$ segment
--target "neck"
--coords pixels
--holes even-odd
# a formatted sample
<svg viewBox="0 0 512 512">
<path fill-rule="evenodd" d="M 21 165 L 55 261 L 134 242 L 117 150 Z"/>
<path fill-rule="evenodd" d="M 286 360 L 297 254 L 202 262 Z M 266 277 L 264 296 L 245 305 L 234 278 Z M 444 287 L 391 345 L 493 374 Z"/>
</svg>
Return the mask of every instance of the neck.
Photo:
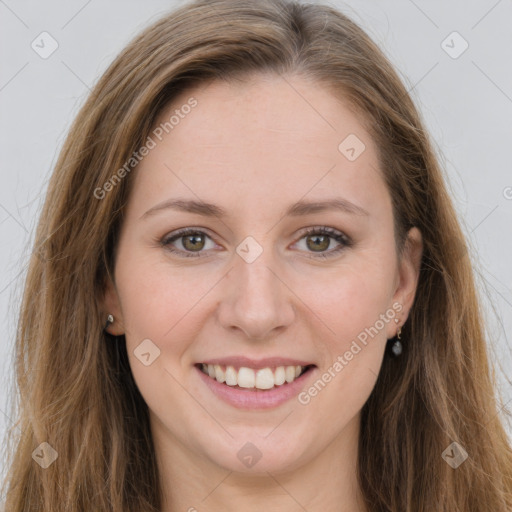
<svg viewBox="0 0 512 512">
<path fill-rule="evenodd" d="M 288 471 L 256 471 L 257 465 L 247 472 L 237 472 L 221 466 L 199 453 L 191 451 L 156 420 L 152 422 L 153 436 L 163 492 L 162 512 L 211 512 L 221 510 L 225 512 L 255 512 L 260 510 L 287 512 L 302 510 L 312 512 L 329 510 L 339 512 L 368 512 L 365 508 L 357 479 L 357 453 L 360 416 L 356 417 L 324 447 L 322 451 L 309 458 L 301 454 L 304 463 Z"/>
</svg>

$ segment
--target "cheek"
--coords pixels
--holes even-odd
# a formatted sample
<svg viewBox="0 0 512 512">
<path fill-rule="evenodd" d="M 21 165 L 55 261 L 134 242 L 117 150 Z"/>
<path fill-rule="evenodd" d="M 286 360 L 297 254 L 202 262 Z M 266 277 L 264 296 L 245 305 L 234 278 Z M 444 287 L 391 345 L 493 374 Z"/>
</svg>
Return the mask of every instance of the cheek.
<svg viewBox="0 0 512 512">
<path fill-rule="evenodd" d="M 368 258 L 363 260 L 359 263 L 341 268 L 336 272 L 319 282 L 304 295 L 304 301 L 314 311 L 318 311 L 319 315 L 328 327 L 337 344 L 343 344 L 357 337 L 359 333 L 372 326 L 379 320 L 381 314 L 385 314 L 390 307 L 390 300 L 393 294 L 392 280 L 394 276 L 391 265 L 389 273 L 384 267 L 385 263 L 377 263 Z M 382 329 L 380 322 L 377 326 Z"/>
<path fill-rule="evenodd" d="M 311 411 L 320 416 L 326 412 L 321 404 L 340 404 L 339 415 L 336 422 L 338 426 L 349 420 L 365 403 L 374 387 L 382 363 L 389 327 L 397 313 L 390 306 L 393 293 L 393 253 L 384 257 L 377 257 L 377 251 L 367 252 L 355 257 L 331 274 L 329 278 L 321 280 L 321 285 L 315 287 L 304 299 L 311 310 L 317 312 L 323 323 L 329 329 L 323 329 L 324 334 L 318 342 L 318 351 L 323 353 L 321 373 L 313 388 L 304 390 L 303 403 L 311 403 L 312 407 Z"/>
<path fill-rule="evenodd" d="M 184 410 L 187 406 L 187 396 L 180 383 L 184 382 L 186 368 L 182 367 L 187 361 L 182 357 L 195 337 L 199 322 L 193 317 L 200 309 L 200 299 L 208 290 L 207 281 L 196 278 L 191 282 L 192 273 L 177 269 L 170 270 L 169 264 L 132 253 L 119 260 L 116 275 L 121 303 L 126 336 L 126 345 L 132 373 L 138 388 L 151 410 L 160 411 L 164 416 L 177 407 Z"/>
<path fill-rule="evenodd" d="M 178 341 L 186 338 L 178 334 L 191 326 L 189 315 L 194 311 L 194 306 L 207 291 L 207 280 L 201 280 L 192 272 L 186 272 L 178 268 L 171 269 L 168 262 L 145 256 L 138 257 L 135 253 L 129 255 L 125 253 L 119 261 L 116 271 L 116 279 L 121 302 L 127 345 L 132 351 L 145 339 L 151 339 L 163 352 L 172 347 L 173 352 L 180 352 L 182 348 Z"/>
<path fill-rule="evenodd" d="M 311 310 L 317 312 L 323 323 L 328 329 L 323 330 L 324 334 L 317 342 L 318 351 L 323 353 L 322 364 L 318 377 L 309 388 L 303 390 L 299 401 L 313 417 L 324 418 L 327 430 L 331 429 L 332 436 L 358 413 L 369 397 L 375 385 L 382 364 L 386 339 L 386 331 L 396 312 L 390 306 L 391 276 L 383 272 L 381 264 L 373 266 L 366 264 L 363 270 L 356 272 L 353 267 L 348 272 L 341 272 L 335 277 L 324 282 L 323 293 L 311 293 L 305 301 Z"/>
</svg>

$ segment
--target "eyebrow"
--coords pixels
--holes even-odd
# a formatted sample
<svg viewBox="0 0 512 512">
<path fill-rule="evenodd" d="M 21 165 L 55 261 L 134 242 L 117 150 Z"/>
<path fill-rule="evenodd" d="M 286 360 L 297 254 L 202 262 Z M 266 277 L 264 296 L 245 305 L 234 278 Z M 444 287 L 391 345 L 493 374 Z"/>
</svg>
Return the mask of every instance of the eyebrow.
<svg viewBox="0 0 512 512">
<path fill-rule="evenodd" d="M 290 206 L 285 213 L 285 216 L 301 216 L 333 210 L 336 210 L 353 215 L 364 216 L 369 216 L 368 211 L 361 207 L 341 197 L 337 197 L 322 201 L 307 201 L 301 200 Z M 217 217 L 222 218 L 228 216 L 227 211 L 217 205 L 201 201 L 178 198 L 167 200 L 152 207 L 139 218 L 142 219 L 168 209 L 196 214 L 209 217 Z"/>
</svg>

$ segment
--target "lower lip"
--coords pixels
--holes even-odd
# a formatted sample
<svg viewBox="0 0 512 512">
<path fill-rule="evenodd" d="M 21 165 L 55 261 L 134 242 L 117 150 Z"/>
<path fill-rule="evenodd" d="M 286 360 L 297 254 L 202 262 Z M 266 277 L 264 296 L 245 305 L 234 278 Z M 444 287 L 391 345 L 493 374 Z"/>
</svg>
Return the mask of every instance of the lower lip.
<svg viewBox="0 0 512 512">
<path fill-rule="evenodd" d="M 244 409 L 264 409 L 276 407 L 285 402 L 298 395 L 300 391 L 304 388 L 305 384 L 316 370 L 316 367 L 311 367 L 303 374 L 292 382 L 281 385 L 268 390 L 244 389 L 233 388 L 212 378 L 205 374 L 202 370 L 195 366 L 195 368 L 203 381 L 216 396 L 233 406 Z"/>
</svg>

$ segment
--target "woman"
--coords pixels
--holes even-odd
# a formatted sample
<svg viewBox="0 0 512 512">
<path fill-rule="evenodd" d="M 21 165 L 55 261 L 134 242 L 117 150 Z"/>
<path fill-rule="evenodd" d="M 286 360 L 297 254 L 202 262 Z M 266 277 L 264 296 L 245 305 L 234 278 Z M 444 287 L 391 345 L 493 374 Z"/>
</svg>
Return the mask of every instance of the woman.
<svg viewBox="0 0 512 512">
<path fill-rule="evenodd" d="M 277 0 L 259 2 L 218 0 L 190 3 L 150 26 L 121 53 L 97 84 L 73 125 L 51 180 L 26 283 L 17 342 L 17 377 L 22 407 L 7 483 L 7 510 L 77 511 L 281 510 L 501 512 L 512 510 L 512 459 L 509 441 L 500 421 L 477 296 L 463 235 L 423 124 L 401 81 L 381 52 L 354 23 L 330 7 Z"/>
</svg>

